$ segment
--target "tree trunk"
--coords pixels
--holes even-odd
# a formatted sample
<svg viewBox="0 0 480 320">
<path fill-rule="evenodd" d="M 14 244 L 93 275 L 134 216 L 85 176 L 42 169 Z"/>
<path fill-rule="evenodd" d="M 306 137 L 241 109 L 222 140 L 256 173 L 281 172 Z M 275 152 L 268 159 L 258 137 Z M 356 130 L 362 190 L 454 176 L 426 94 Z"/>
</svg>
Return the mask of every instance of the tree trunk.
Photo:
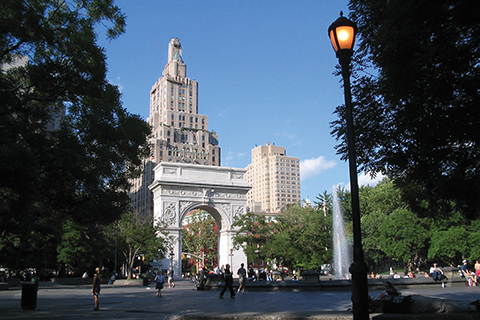
<svg viewBox="0 0 480 320">
<path fill-rule="evenodd" d="M 138 248 L 129 247 L 128 257 L 127 258 L 126 256 L 128 269 L 127 280 L 131 280 L 132 278 L 133 269 L 135 260 L 135 258 L 139 250 Z"/>
</svg>

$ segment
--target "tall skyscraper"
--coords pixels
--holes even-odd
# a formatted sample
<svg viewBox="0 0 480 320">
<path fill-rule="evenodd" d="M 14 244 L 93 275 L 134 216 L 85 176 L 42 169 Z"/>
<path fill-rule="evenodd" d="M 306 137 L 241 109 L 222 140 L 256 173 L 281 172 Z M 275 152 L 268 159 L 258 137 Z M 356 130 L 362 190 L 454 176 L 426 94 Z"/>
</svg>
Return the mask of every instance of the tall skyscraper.
<svg viewBox="0 0 480 320">
<path fill-rule="evenodd" d="M 133 201 L 133 208 L 135 213 L 147 216 L 153 214 L 153 206 L 152 195 L 148 187 L 153 181 L 153 168 L 162 161 L 167 162 L 188 163 L 204 165 L 220 166 L 220 148 L 218 144 L 218 135 L 213 131 L 208 131 L 208 116 L 198 114 L 198 82 L 187 78 L 186 66 L 182 57 L 182 47 L 178 38 L 171 38 L 168 47 L 168 61 L 161 76 L 152 87 L 150 94 L 150 113 L 147 121 L 152 129 L 152 135 L 149 140 L 151 147 L 151 156 L 144 160 L 144 172 L 141 177 L 134 181 L 130 194 Z"/>
<path fill-rule="evenodd" d="M 247 182 L 252 188 L 247 194 L 247 201 L 250 211 L 259 212 L 280 213 L 283 208 L 289 204 L 301 202 L 300 175 L 299 158 L 286 156 L 286 151 L 284 147 L 272 145 L 267 142 L 266 146 L 258 146 L 252 149 L 252 163 L 247 166 L 247 171 L 246 176 Z"/>
</svg>

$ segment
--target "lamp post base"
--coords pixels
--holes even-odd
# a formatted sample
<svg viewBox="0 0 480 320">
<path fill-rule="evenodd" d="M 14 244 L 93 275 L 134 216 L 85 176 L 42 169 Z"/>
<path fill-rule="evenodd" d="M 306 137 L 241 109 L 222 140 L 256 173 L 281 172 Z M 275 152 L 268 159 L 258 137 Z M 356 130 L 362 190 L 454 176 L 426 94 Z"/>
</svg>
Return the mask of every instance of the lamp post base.
<svg viewBox="0 0 480 320">
<path fill-rule="evenodd" d="M 369 320 L 369 305 L 368 286 L 368 282 L 367 278 L 368 268 L 364 261 L 360 260 L 361 261 L 354 261 L 351 265 L 349 269 L 352 276 L 352 293 L 353 315 L 354 320 Z"/>
</svg>

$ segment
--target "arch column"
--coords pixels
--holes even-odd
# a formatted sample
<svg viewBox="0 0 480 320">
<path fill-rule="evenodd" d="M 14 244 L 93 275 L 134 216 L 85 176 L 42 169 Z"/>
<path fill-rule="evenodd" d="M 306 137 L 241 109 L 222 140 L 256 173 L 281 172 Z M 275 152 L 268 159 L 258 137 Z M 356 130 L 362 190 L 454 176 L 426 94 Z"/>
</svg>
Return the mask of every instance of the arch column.
<svg viewBox="0 0 480 320">
<path fill-rule="evenodd" d="M 182 221 L 186 214 L 195 209 L 203 209 L 212 215 L 217 224 L 219 234 L 218 239 L 218 257 L 219 265 L 231 264 L 234 271 L 243 263 L 247 264 L 246 257 L 243 250 L 233 251 L 233 236 L 238 232 L 232 225 L 236 216 L 246 214 L 246 194 L 250 189 L 245 180 L 245 169 L 174 163 L 161 163 L 154 168 L 155 179 L 149 187 L 153 193 L 154 205 L 154 219 L 155 223 L 161 222 L 165 223 L 170 243 L 170 248 L 174 248 L 173 268 L 176 277 L 181 275 L 181 249 L 182 241 L 181 237 Z M 162 262 L 162 268 L 166 269 L 170 267 L 171 260 L 168 252 Z"/>
</svg>

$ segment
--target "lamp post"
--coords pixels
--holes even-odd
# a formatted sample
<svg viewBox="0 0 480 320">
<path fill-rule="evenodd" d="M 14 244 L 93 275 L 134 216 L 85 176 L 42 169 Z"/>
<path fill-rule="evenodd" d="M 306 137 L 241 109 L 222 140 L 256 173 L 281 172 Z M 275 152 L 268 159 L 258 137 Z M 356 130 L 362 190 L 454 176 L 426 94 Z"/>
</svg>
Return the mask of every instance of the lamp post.
<svg viewBox="0 0 480 320">
<path fill-rule="evenodd" d="M 114 253 L 115 251 L 114 262 L 114 274 L 116 277 L 117 273 L 117 236 L 115 236 L 115 249 Z"/>
<path fill-rule="evenodd" d="M 348 150 L 349 168 L 351 191 L 351 202 L 353 221 L 353 262 L 349 269 L 352 276 L 352 293 L 353 313 L 354 319 L 369 319 L 368 301 L 369 303 L 367 276 L 368 268 L 365 263 L 362 245 L 361 235 L 360 214 L 357 171 L 355 145 L 355 134 L 353 126 L 353 108 L 351 99 L 350 76 L 350 65 L 357 28 L 356 24 L 350 20 L 344 17 L 341 11 L 340 16 L 336 21 L 332 23 L 328 29 L 328 34 L 342 69 L 342 75 L 344 83 L 344 89 L 346 112 L 346 117 Z"/>
<path fill-rule="evenodd" d="M 173 264 L 174 252 L 173 253 L 174 249 L 172 247 L 170 250 L 170 254 L 171 266 L 169 267 L 173 268 Z"/>
<path fill-rule="evenodd" d="M 258 268 L 260 261 L 260 255 L 261 249 L 260 251 L 260 246 L 259 244 L 255 245 L 257 246 L 257 250 L 256 248 L 255 252 L 257 256 L 257 268 Z"/>
</svg>

